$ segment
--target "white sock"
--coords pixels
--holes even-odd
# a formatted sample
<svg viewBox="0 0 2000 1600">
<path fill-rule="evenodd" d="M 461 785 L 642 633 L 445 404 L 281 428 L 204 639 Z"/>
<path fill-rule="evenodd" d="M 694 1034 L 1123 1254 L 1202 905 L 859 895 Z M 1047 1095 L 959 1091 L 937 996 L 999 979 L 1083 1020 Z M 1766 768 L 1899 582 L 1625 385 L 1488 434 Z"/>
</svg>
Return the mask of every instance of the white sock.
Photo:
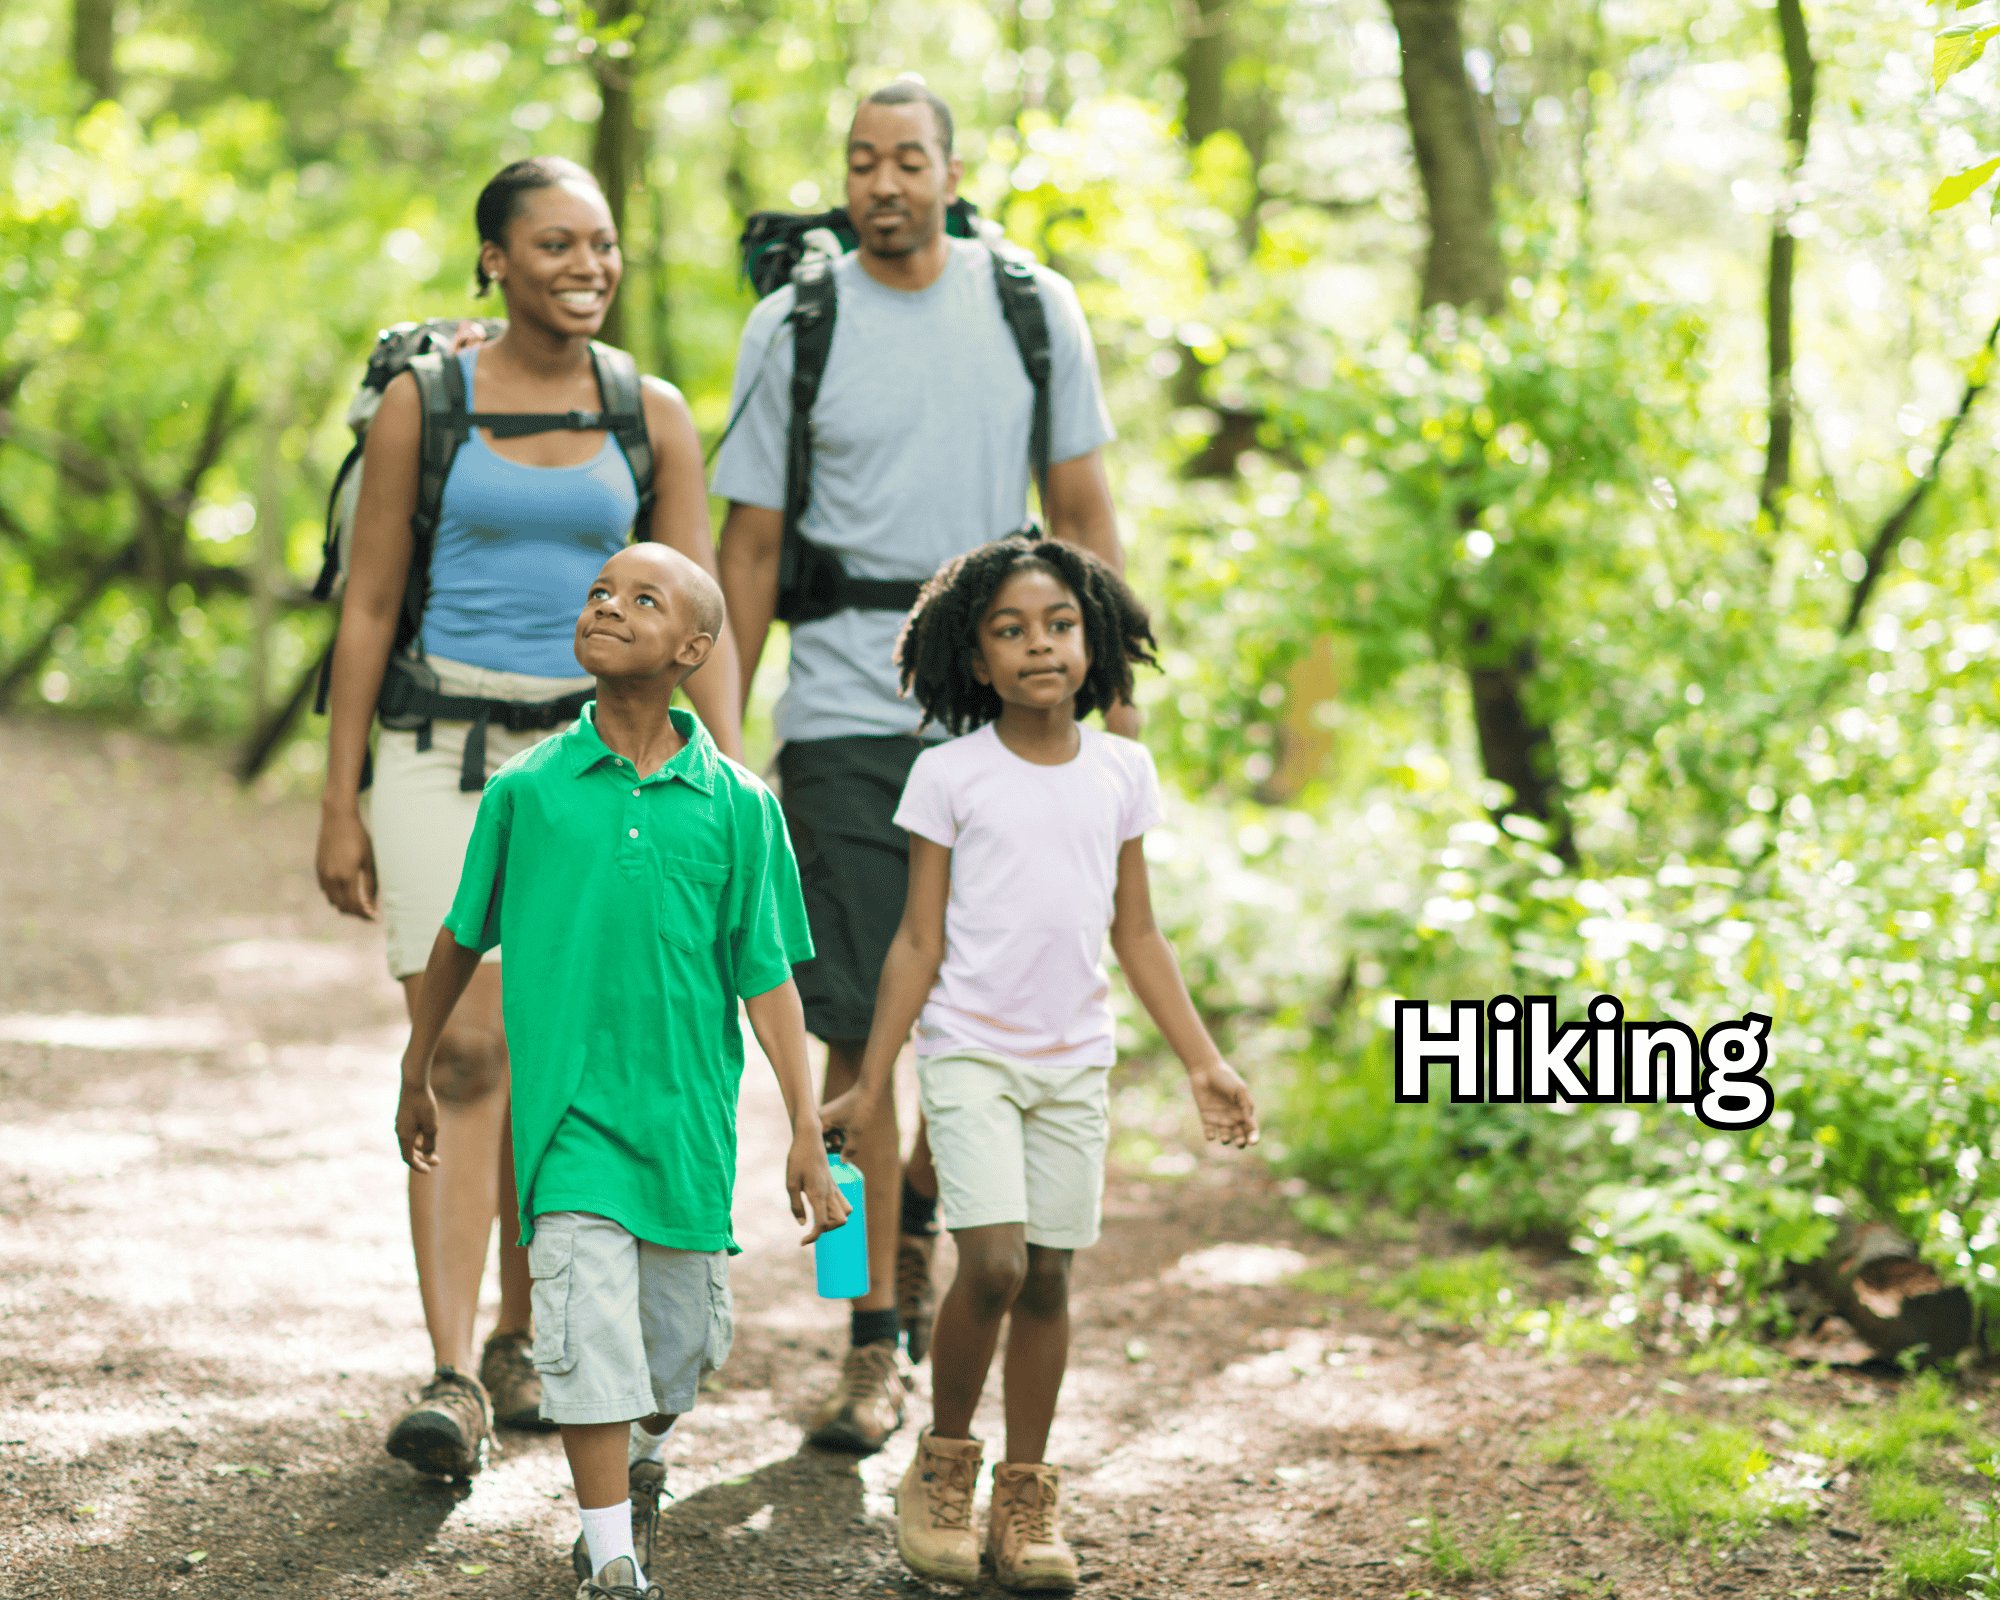
<svg viewBox="0 0 2000 1600">
<path fill-rule="evenodd" d="M 636 1570 L 637 1564 L 631 1526 L 631 1505 L 629 1500 L 609 1507 L 593 1509 L 579 1507 L 582 1528 L 594 1576 L 601 1573 L 608 1564 L 621 1557 L 632 1558 Z M 644 1586 L 644 1574 L 639 1573 L 638 1584 Z"/>
<path fill-rule="evenodd" d="M 666 1428 L 658 1434 L 651 1433 L 638 1421 L 632 1422 L 629 1441 L 628 1465 L 647 1460 L 656 1461 L 663 1460 L 665 1446 L 677 1422 L 678 1418 L 669 1420 Z"/>
</svg>

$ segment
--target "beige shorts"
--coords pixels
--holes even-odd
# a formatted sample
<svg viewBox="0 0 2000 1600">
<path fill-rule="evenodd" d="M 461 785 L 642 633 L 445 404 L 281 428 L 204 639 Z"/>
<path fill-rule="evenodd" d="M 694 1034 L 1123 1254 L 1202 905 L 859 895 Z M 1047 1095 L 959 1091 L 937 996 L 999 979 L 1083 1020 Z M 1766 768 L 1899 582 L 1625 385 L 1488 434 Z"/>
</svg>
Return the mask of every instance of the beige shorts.
<svg viewBox="0 0 2000 1600">
<path fill-rule="evenodd" d="M 982 1052 L 961 1052 L 919 1059 L 918 1082 L 947 1226 L 955 1229 L 1011 1223 L 1022 1224 L 1029 1244 L 1068 1250 L 1089 1247 L 1099 1236 L 1108 1128 L 1108 1066 L 1041 1066 Z"/>
<path fill-rule="evenodd" d="M 727 1251 L 704 1252 L 672 1249 L 637 1239 L 617 1222 L 593 1214 L 565 1211 L 538 1215 L 528 1249 L 536 1333 L 532 1359 L 543 1380 L 542 1417 L 562 1425 L 625 1422 L 657 1414 L 680 1415 L 694 1409 L 702 1377 L 722 1367 L 734 1338 Z"/>
<path fill-rule="evenodd" d="M 387 952 L 391 975 L 399 979 L 423 973 L 437 935 L 453 901 L 481 795 L 458 788 L 468 722 L 433 722 L 430 749 L 418 751 L 416 732 L 378 729 L 372 786 L 362 797 L 375 855 L 380 913 L 387 935 Z M 442 693 L 521 701 L 546 701 L 593 686 L 590 676 L 555 679 L 485 669 L 430 656 Z M 489 724 L 486 734 L 487 777 L 515 755 L 562 729 L 513 731 Z M 485 959 L 498 960 L 498 946 Z"/>
</svg>

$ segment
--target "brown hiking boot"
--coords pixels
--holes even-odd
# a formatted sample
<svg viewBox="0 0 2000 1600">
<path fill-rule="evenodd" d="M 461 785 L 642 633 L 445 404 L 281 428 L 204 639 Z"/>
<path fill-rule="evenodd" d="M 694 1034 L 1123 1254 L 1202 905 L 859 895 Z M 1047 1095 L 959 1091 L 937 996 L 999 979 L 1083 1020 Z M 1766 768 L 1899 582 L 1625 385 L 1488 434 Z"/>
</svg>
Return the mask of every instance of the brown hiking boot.
<svg viewBox="0 0 2000 1600">
<path fill-rule="evenodd" d="M 919 1437 L 917 1451 L 896 1490 L 898 1554 L 912 1571 L 926 1578 L 965 1584 L 977 1583 L 979 1575 L 978 1537 L 972 1521 L 973 1498 L 983 1450 L 981 1440 L 935 1439 L 927 1426 Z"/>
<path fill-rule="evenodd" d="M 484 1345 L 478 1378 L 487 1392 L 497 1424 L 515 1429 L 541 1432 L 554 1431 L 557 1425 L 542 1418 L 540 1411 L 542 1395 L 541 1380 L 531 1361 L 532 1334 L 496 1331 Z"/>
<path fill-rule="evenodd" d="M 808 1436 L 810 1444 L 868 1455 L 880 1450 L 891 1434 L 902 1425 L 910 1382 L 901 1352 L 893 1339 L 852 1347 L 845 1359 L 838 1389 L 815 1411 Z"/>
<path fill-rule="evenodd" d="M 1060 1469 L 1042 1464 L 997 1463 L 994 1469 L 987 1549 L 1000 1586 L 1016 1592 L 1074 1592 L 1080 1576 L 1076 1557 L 1062 1536 L 1058 1524 Z"/>
<path fill-rule="evenodd" d="M 908 1359 L 914 1365 L 921 1364 L 928 1352 L 935 1313 L 932 1267 L 936 1235 L 902 1233 L 899 1240 L 895 1280 L 895 1288 L 899 1320 L 907 1338 Z"/>
<path fill-rule="evenodd" d="M 493 1416 L 485 1390 L 476 1380 L 453 1368 L 441 1366 L 415 1402 L 397 1421 L 385 1442 L 388 1452 L 426 1474 L 469 1479 L 487 1464 Z"/>
</svg>

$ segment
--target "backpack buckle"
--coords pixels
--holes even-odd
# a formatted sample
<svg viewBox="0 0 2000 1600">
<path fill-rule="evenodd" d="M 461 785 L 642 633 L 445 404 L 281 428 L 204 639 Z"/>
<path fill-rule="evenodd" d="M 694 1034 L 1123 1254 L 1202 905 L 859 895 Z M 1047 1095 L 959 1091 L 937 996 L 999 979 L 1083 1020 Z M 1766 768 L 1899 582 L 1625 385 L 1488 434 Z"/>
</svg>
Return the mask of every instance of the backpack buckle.
<svg viewBox="0 0 2000 1600">
<path fill-rule="evenodd" d="M 565 424 L 568 429 L 579 431 L 595 430 L 602 426 L 601 412 L 572 409 L 566 415 Z"/>
</svg>

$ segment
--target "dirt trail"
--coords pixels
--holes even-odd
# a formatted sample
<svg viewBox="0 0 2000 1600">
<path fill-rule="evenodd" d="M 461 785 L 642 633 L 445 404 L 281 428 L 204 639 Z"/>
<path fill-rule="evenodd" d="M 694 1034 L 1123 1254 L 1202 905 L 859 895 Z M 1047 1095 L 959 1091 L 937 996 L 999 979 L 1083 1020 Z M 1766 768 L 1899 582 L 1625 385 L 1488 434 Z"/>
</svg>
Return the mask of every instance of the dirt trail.
<svg viewBox="0 0 2000 1600">
<path fill-rule="evenodd" d="M 507 1434 L 491 1468 L 464 1491 L 421 1481 L 379 1448 L 386 1423 L 426 1366 L 390 1124 L 400 1011 L 373 929 L 339 921 L 319 902 L 308 873 L 311 804 L 242 794 L 206 754 L 85 730 L 0 719 L 0 1593 L 10 1596 L 566 1597 L 573 1520 L 559 1448 L 550 1438 Z M 1412 1332 L 1289 1284 L 1336 1249 L 1297 1230 L 1260 1163 L 1179 1159 L 1186 1123 L 1164 1129 L 1171 1157 L 1113 1174 L 1105 1240 L 1076 1269 L 1076 1346 L 1052 1454 L 1071 1465 L 1069 1526 L 1085 1563 L 1086 1594 L 1106 1600 L 1410 1594 L 1706 1594 L 1714 1584 L 1595 1512 L 1574 1474 L 1540 1466 L 1522 1438 L 1565 1406 L 1606 1414 L 1651 1380 L 1630 1371 L 1588 1372 Z M 778 1179 L 784 1125 L 766 1067 L 753 1057 L 743 1090 L 736 1353 L 676 1440 L 660 1577 L 689 1598 L 943 1593 L 905 1574 L 893 1554 L 888 1490 L 906 1463 L 926 1401 L 884 1454 L 861 1463 L 800 1448 L 799 1417 L 832 1374 L 839 1318 L 815 1298 Z M 1477 1527 L 1519 1510 L 1543 1542 L 1505 1581 L 1441 1584 L 1409 1549 L 1409 1518 L 1450 1509 Z M 1805 1557 L 1767 1593 L 1795 1593 Z M 1000 1438 L 996 1392 L 979 1427 Z"/>
</svg>

